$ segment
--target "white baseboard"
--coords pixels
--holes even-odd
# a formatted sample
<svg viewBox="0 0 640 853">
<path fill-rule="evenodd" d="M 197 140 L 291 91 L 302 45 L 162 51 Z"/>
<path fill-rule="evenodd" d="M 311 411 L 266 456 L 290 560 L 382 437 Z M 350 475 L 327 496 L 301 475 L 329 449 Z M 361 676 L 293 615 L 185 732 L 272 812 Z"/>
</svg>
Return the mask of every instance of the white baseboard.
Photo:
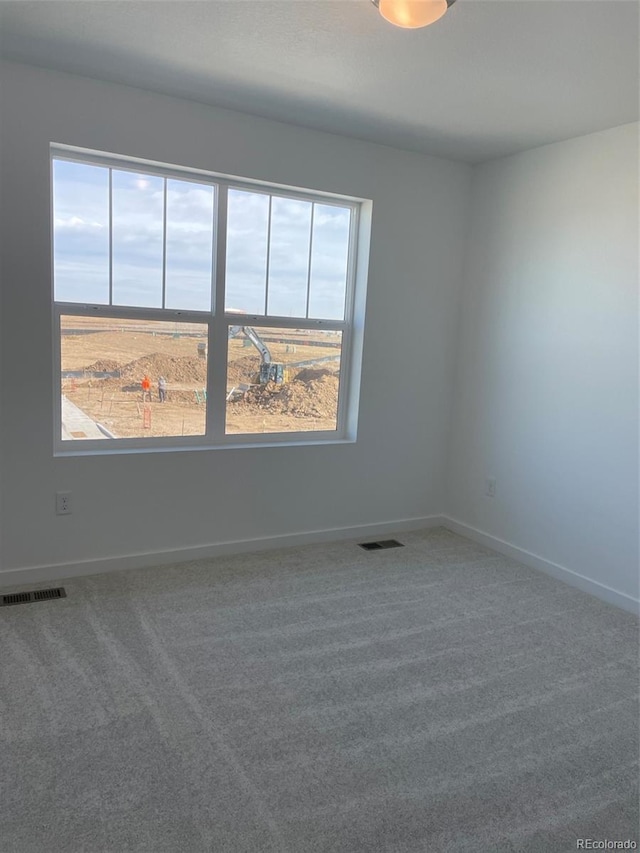
<svg viewBox="0 0 640 853">
<path fill-rule="evenodd" d="M 584 576 L 558 564 L 552 562 L 453 518 L 443 515 L 441 524 L 448 529 L 516 560 L 531 568 L 538 570 L 609 603 L 635 614 L 640 613 L 640 600 Z"/>
<path fill-rule="evenodd" d="M 382 535 L 441 526 L 494 550 L 616 606 L 636 614 L 640 611 L 640 601 L 627 595 L 446 515 L 433 515 L 423 517 L 265 537 L 231 541 L 159 551 L 150 551 L 111 557 L 80 560 L 72 562 L 41 565 L 0 571 L 0 588 L 28 584 L 35 584 L 107 572 L 172 564 L 223 556 L 352 539 L 374 539 Z"/>
<path fill-rule="evenodd" d="M 72 562 L 41 565 L 0 571 L 0 587 L 47 582 L 107 572 L 186 562 L 241 553 L 246 553 L 334 541 L 353 539 L 371 539 L 383 535 L 440 526 L 444 523 L 442 515 L 431 516 L 352 526 L 310 531 L 299 533 L 223 542 L 161 551 L 151 551 L 105 558 L 86 559 Z"/>
</svg>

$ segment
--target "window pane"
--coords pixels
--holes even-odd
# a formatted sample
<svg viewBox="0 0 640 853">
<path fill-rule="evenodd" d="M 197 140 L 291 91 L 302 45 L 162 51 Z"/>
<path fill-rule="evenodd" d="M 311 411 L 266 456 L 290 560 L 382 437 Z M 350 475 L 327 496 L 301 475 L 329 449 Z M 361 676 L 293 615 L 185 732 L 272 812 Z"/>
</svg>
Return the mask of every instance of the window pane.
<svg viewBox="0 0 640 853">
<path fill-rule="evenodd" d="M 213 186 L 178 180 L 168 179 L 167 184 L 166 262 L 166 286 L 165 307 L 187 310 L 211 310 L 211 292 L 212 270 L 214 190 Z"/>
<path fill-rule="evenodd" d="M 53 160 L 54 271 L 54 287 L 55 299 L 59 301 L 105 304 L 109 302 L 109 207 L 108 168 L 71 162 L 63 160 Z"/>
<path fill-rule="evenodd" d="M 351 213 L 350 209 L 316 203 L 314 211 L 309 308 L 309 317 L 327 319 L 344 319 L 350 223 Z"/>
<path fill-rule="evenodd" d="M 230 189 L 228 193 L 226 264 L 226 287 L 225 310 L 230 311 L 237 310 L 252 314 L 264 315 L 265 311 L 268 224 L 269 218 L 269 195 Z"/>
<path fill-rule="evenodd" d="M 164 192 L 164 179 L 156 176 L 112 170 L 112 244 L 113 304 L 146 307 L 161 307 L 162 299 Z"/>
<path fill-rule="evenodd" d="M 311 216 L 312 202 L 277 197 L 273 196 L 272 203 L 269 266 L 268 314 L 286 317 L 306 317 L 306 312 Z"/>
<path fill-rule="evenodd" d="M 227 384 L 226 434 L 249 434 L 329 430 L 336 430 L 342 343 L 342 332 L 235 326 L 229 329 Z"/>
<path fill-rule="evenodd" d="M 207 325 L 158 321 L 126 320 L 108 318 L 61 316 L 61 350 L 62 440 L 163 436 L 204 435 L 206 426 L 207 346 Z M 149 381 L 148 391 L 142 384 L 146 376 Z"/>
</svg>

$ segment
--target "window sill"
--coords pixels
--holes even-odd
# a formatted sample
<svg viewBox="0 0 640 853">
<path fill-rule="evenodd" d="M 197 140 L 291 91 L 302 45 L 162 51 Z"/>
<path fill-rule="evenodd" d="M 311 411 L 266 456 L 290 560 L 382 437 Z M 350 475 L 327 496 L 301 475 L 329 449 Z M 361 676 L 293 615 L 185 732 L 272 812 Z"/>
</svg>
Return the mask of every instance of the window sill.
<svg viewBox="0 0 640 853">
<path fill-rule="evenodd" d="M 88 442 L 73 442 L 74 448 L 55 449 L 53 454 L 54 458 L 60 458 L 86 456 L 136 455 L 154 453 L 174 453 L 231 450 L 238 450 L 264 448 L 282 448 L 343 445 L 356 444 L 356 438 L 312 439 L 307 437 L 298 439 L 231 442 L 220 444 L 183 444 L 152 446 L 127 447 L 114 447 L 112 443 L 107 447 L 100 441 L 100 446 L 82 447 L 77 446 Z"/>
</svg>

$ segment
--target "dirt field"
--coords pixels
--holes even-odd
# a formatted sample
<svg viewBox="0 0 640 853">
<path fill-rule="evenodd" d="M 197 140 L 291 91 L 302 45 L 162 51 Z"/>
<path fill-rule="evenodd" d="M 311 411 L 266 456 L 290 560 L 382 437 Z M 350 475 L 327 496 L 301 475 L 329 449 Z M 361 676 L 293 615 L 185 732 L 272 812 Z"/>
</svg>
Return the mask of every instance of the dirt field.
<svg viewBox="0 0 640 853">
<path fill-rule="evenodd" d="M 189 324 L 113 321 L 93 318 L 63 318 L 62 353 L 62 393 L 91 418 L 117 437 L 131 437 L 201 435 L 205 432 L 207 363 L 198 353 L 198 345 L 206 345 L 206 328 Z M 241 334 L 229 341 L 226 416 L 226 433 L 247 434 L 335 429 L 339 379 L 339 338 L 326 333 L 310 333 L 291 330 L 259 330 L 271 353 L 272 361 L 284 364 L 286 381 L 282 384 L 257 384 L 261 361 L 258 350 Z M 167 401 L 160 403 L 157 382 L 161 375 L 167 380 Z M 151 394 L 143 399 L 141 382 L 146 373 L 151 382 Z"/>
</svg>

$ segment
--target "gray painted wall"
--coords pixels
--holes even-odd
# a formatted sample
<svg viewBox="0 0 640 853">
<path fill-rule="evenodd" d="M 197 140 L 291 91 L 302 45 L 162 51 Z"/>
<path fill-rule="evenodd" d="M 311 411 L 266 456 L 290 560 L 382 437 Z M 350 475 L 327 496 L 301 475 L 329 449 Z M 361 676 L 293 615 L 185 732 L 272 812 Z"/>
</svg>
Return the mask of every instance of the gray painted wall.
<svg viewBox="0 0 640 853">
<path fill-rule="evenodd" d="M 2 450 L 4 506 L 1 566 L 4 571 L 303 532 L 426 517 L 441 510 L 455 358 L 455 327 L 469 199 L 471 169 L 464 165 L 291 126 L 130 88 L 8 63 L 2 66 L 1 185 L 0 237 L 4 262 L 2 348 Z M 50 289 L 49 142 L 61 143 L 374 200 L 358 443 L 349 445 L 155 453 L 53 459 Z M 55 490 L 72 491 L 74 515 L 60 518 L 54 515 Z"/>
<path fill-rule="evenodd" d="M 459 335 L 459 354 L 451 437 L 448 513 L 467 524 L 632 597 L 638 598 L 638 125 L 632 124 L 538 149 L 478 167 L 474 170 L 472 212 Z M 487 476 L 498 480 L 494 499 L 483 494 Z"/>
</svg>

